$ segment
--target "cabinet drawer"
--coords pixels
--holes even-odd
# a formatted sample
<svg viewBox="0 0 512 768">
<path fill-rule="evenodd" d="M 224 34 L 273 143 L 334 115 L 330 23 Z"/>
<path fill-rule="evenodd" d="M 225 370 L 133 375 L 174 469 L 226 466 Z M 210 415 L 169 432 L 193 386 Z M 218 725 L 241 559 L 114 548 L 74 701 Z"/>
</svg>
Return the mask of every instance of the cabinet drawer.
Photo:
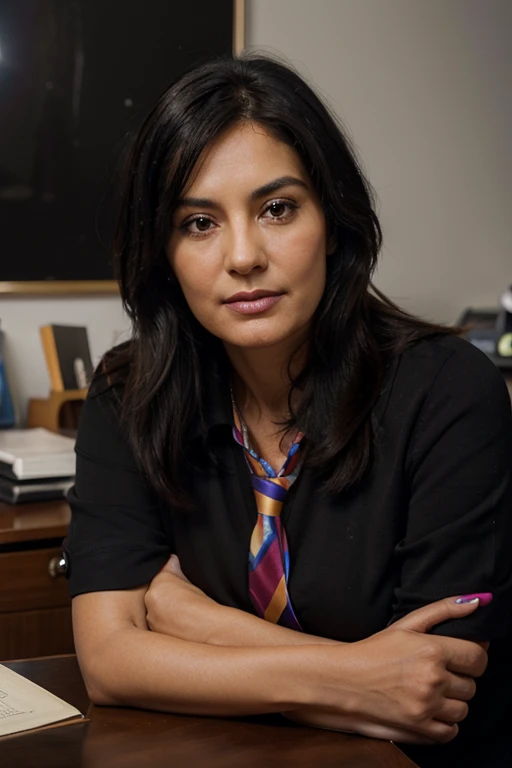
<svg viewBox="0 0 512 768">
<path fill-rule="evenodd" d="M 22 611 L 70 605 L 70 600 L 67 583 L 64 576 L 50 576 L 50 564 L 53 558 L 59 558 L 62 552 L 60 547 L 0 554 L 0 612 L 13 611 Z"/>
</svg>

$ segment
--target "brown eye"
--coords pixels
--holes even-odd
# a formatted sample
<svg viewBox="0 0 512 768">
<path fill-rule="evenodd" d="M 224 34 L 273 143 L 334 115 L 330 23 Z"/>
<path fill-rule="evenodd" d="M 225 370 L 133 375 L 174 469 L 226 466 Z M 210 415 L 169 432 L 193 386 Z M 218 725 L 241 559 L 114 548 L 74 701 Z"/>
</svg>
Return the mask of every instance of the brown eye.
<svg viewBox="0 0 512 768">
<path fill-rule="evenodd" d="M 180 227 L 181 230 L 186 232 L 192 237 L 201 235 L 202 234 L 206 234 L 213 228 L 210 226 L 213 222 L 206 216 L 198 215 L 197 216 L 184 222 Z"/>
<path fill-rule="evenodd" d="M 194 220 L 194 221 L 199 231 L 207 231 L 210 224 L 210 220 L 205 217 L 200 217 Z"/>
<path fill-rule="evenodd" d="M 287 207 L 285 203 L 279 202 L 275 202 L 270 205 L 270 206 L 268 210 L 272 213 L 272 215 L 276 217 L 280 217 L 284 213 L 284 209 Z"/>
<path fill-rule="evenodd" d="M 280 200 L 276 200 L 269 203 L 265 209 L 264 213 L 266 218 L 274 220 L 277 223 L 285 222 L 293 218 L 296 213 L 299 206 L 297 204 L 290 201 Z"/>
</svg>

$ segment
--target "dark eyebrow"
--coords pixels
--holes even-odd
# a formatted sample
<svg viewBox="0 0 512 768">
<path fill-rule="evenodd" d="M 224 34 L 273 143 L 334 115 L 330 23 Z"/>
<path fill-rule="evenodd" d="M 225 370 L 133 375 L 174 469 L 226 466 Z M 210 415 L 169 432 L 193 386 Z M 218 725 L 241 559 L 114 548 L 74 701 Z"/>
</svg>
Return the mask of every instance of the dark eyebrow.
<svg viewBox="0 0 512 768">
<path fill-rule="evenodd" d="M 289 186 L 299 186 L 308 190 L 307 184 L 298 178 L 291 176 L 282 176 L 254 190 L 250 195 L 249 200 L 254 201 L 269 194 L 271 194 L 284 187 Z M 200 198 L 186 197 L 178 200 L 177 208 L 186 206 L 215 209 L 219 207 L 215 201 L 207 198 Z"/>
</svg>

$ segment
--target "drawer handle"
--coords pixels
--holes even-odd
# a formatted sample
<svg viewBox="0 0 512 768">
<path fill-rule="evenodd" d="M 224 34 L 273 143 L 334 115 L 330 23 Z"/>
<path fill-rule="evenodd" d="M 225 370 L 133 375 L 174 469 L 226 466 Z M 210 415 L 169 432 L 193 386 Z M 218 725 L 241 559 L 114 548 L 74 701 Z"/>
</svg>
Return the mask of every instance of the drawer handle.
<svg viewBox="0 0 512 768">
<path fill-rule="evenodd" d="M 51 578 L 56 578 L 65 575 L 67 571 L 67 559 L 64 553 L 61 553 L 60 555 L 52 557 L 49 561 L 48 566 L 48 572 Z"/>
</svg>

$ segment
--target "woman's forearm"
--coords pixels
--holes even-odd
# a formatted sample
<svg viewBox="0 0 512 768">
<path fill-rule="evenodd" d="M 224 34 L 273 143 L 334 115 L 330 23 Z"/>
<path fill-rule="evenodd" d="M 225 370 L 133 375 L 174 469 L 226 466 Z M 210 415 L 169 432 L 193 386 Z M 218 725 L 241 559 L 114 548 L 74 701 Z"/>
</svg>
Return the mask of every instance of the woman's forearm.
<svg viewBox="0 0 512 768">
<path fill-rule="evenodd" d="M 253 647 L 289 645 L 309 645 L 313 644 L 336 645 L 337 641 L 300 632 L 274 624 L 240 609 L 221 605 L 208 597 L 201 590 L 169 573 L 162 572 L 153 581 L 145 596 L 146 620 L 153 631 L 188 641 L 218 646 L 243 647 Z"/>
<path fill-rule="evenodd" d="M 212 613 L 207 636 L 204 641 L 208 644 L 220 646 L 251 647 L 294 645 L 337 645 L 342 644 L 337 641 L 296 631 L 272 623 L 239 609 L 219 605 Z M 191 626 L 191 632 L 195 631 Z"/>
<path fill-rule="evenodd" d="M 182 714 L 214 716 L 241 716 L 282 712 L 290 714 L 290 718 L 304 725 L 360 733 L 368 736 L 417 743 L 418 739 L 413 733 L 375 723 L 353 716 L 349 711 L 351 695 L 338 691 L 336 698 L 336 708 L 324 711 L 310 704 L 318 697 L 312 686 L 317 665 L 322 666 L 322 654 L 335 649 L 322 649 L 318 646 L 296 648 L 280 647 L 254 649 L 218 648 L 187 642 L 135 627 L 118 629 L 94 655 L 94 664 L 82 665 L 90 697 L 95 704 L 133 706 Z M 343 660 L 340 656 L 337 668 L 343 668 Z"/>
<path fill-rule="evenodd" d="M 127 705 L 185 714 L 231 716 L 268 713 L 294 709 L 309 701 L 309 695 L 300 673 L 304 659 L 288 647 L 258 648 L 221 648 L 189 642 L 134 627 L 123 627 L 110 634 L 86 659 L 79 652 L 79 659 L 90 697 L 96 704 L 111 705 Z"/>
</svg>

